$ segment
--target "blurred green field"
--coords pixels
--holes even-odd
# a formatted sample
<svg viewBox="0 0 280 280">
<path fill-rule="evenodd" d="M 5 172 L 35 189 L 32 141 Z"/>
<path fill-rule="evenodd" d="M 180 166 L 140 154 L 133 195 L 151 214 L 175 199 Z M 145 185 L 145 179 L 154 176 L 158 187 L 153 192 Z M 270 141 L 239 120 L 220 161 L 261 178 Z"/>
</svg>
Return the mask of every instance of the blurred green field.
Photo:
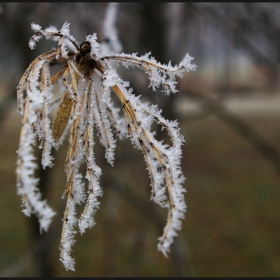
<svg viewBox="0 0 280 280">
<path fill-rule="evenodd" d="M 275 277 L 280 276 L 280 178 L 272 164 L 243 138 L 215 116 L 194 121 L 186 121 L 179 119 L 181 130 L 186 140 L 183 150 L 182 166 L 187 179 L 185 185 L 187 189 L 186 200 L 188 207 L 182 230 L 173 247 L 170 257 L 166 259 L 157 249 L 157 239 L 161 234 L 167 216 L 167 212 L 149 200 L 150 193 L 148 173 L 141 152 L 131 149 L 131 144 L 127 140 L 118 143 L 115 165 L 112 167 L 104 161 L 104 150 L 97 144 L 96 161 L 103 169 L 102 184 L 104 191 L 100 207 L 96 215 L 96 226 L 81 237 L 78 233 L 73 255 L 76 260 L 76 272 L 66 271 L 59 260 L 59 243 L 61 227 L 59 226 L 56 234 L 48 245 L 51 249 L 50 258 L 53 276 L 85 276 L 89 277 L 106 276 L 127 276 L 152 277 L 159 276 L 236 277 Z M 1 213 L 0 234 L 1 251 L 0 256 L 0 276 L 37 276 L 36 268 L 29 253 L 34 243 L 30 237 L 30 219 L 21 214 L 20 197 L 16 194 L 15 177 L 16 150 L 18 146 L 20 119 L 14 106 L 1 126 L 0 139 L 1 158 L 0 163 L 0 209 Z M 64 164 L 66 144 L 59 153 L 55 152 L 57 158 L 55 167 L 49 176 L 48 201 L 57 213 L 53 223 L 61 221 L 65 200 L 61 199 L 65 183 Z M 251 125 L 270 142 L 279 148 L 280 140 L 280 126 L 279 115 L 246 116 L 246 122 Z"/>
</svg>

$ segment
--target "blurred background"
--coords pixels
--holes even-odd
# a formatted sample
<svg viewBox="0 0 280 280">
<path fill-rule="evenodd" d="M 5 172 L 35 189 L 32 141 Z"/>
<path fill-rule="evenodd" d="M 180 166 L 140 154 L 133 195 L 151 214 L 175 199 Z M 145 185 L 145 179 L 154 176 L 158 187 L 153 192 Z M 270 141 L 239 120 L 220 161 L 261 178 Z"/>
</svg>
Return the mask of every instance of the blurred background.
<svg viewBox="0 0 280 280">
<path fill-rule="evenodd" d="M 61 199 L 65 182 L 64 163 L 67 146 L 67 140 L 59 151 L 54 151 L 55 165 L 54 169 L 38 170 L 38 174 L 41 178 L 40 187 L 51 206 L 57 213 L 48 233 L 40 235 L 37 219 L 25 217 L 21 211 L 21 200 L 16 191 L 15 167 L 21 123 L 16 101 L 16 87 L 25 69 L 40 54 L 57 46 L 53 41 L 41 40 L 34 51 L 29 49 L 28 42 L 33 33 L 29 25 L 34 22 L 45 28 L 52 25 L 60 29 L 65 21 L 69 21 L 71 34 L 81 43 L 88 34 L 96 33 L 100 42 L 104 39 L 103 26 L 109 3 L 19 3 L 0 3 L 0 165 L 0 276 L 47 276 L 51 277 L 72 276 L 104 277 L 108 276 L 231 277 L 280 276 L 280 148 L 280 90 L 279 73 L 280 51 L 280 3 L 119 3 L 117 7 L 116 26 L 123 52 L 141 55 L 150 52 L 159 62 L 178 64 L 187 52 L 194 58 L 193 62 L 199 67 L 195 72 L 187 73 L 178 82 L 179 93 L 168 97 L 159 92 L 153 92 L 148 87 L 148 78 L 138 70 L 127 70 L 120 67 L 119 72 L 123 79 L 129 81 L 135 94 L 139 94 L 162 109 L 164 117 L 178 121 L 186 141 L 183 150 L 182 168 L 187 179 L 185 183 L 188 209 L 181 231 L 172 246 L 169 258 L 165 258 L 157 249 L 157 238 L 161 235 L 168 213 L 150 200 L 150 181 L 141 152 L 134 149 L 128 140 L 118 141 L 114 168 L 104 160 L 104 148 L 96 144 L 96 159 L 103 172 L 101 182 L 104 192 L 99 209 L 96 214 L 96 225 L 82 236 L 78 234 L 72 255 L 76 260 L 76 272 L 66 271 L 59 260 L 59 245 L 65 200 Z"/>
</svg>

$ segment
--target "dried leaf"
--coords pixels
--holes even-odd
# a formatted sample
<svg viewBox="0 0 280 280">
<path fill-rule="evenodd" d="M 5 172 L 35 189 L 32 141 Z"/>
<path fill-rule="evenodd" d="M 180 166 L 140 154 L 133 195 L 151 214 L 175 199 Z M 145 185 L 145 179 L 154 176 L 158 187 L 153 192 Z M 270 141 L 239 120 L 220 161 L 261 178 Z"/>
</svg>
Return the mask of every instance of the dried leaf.
<svg viewBox="0 0 280 280">
<path fill-rule="evenodd" d="M 55 141 L 58 141 L 60 138 L 68 122 L 71 112 L 73 105 L 73 101 L 70 97 L 69 93 L 67 92 L 64 97 L 61 103 L 60 104 L 53 121 L 52 128 L 52 136 Z"/>
</svg>

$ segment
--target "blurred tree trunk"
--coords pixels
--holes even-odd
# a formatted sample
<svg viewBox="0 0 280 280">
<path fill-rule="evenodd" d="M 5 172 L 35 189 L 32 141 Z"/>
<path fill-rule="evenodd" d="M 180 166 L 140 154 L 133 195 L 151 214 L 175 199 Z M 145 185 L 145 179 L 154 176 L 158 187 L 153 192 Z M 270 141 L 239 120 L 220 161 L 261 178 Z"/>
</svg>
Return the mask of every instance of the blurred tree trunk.
<svg viewBox="0 0 280 280">
<path fill-rule="evenodd" d="M 57 237 L 58 227 L 52 222 L 48 231 L 40 233 L 39 226 L 38 218 L 33 215 L 28 219 L 32 244 L 35 244 L 34 250 L 32 251 L 33 255 L 33 261 L 37 277 L 54 277 L 56 274 L 55 267 L 53 264 L 51 257 L 51 253 L 53 241 L 52 242 L 53 238 Z M 39 167 L 36 173 L 36 177 L 40 179 L 38 186 L 43 196 L 43 198 L 48 200 L 48 196 L 50 187 L 50 183 L 53 171 L 53 169 L 49 168 L 43 169 L 41 163 L 41 150 L 37 150 L 37 164 Z"/>
<path fill-rule="evenodd" d="M 162 63 L 168 63 L 169 59 L 167 49 L 168 51 L 167 40 L 167 27 L 169 23 L 166 19 L 165 14 L 166 11 L 165 8 L 166 3 L 152 3 L 146 2 L 142 4 L 142 23 L 140 37 L 140 41 L 145 43 L 145 48 L 151 51 L 152 56 L 158 61 Z M 172 94 L 168 97 L 164 96 L 162 93 L 158 92 L 151 96 L 152 102 L 159 105 L 159 108 L 163 110 L 163 114 L 166 119 L 172 120 L 176 119 L 175 104 L 176 95 Z M 158 134 L 162 133 L 159 129 Z"/>
</svg>

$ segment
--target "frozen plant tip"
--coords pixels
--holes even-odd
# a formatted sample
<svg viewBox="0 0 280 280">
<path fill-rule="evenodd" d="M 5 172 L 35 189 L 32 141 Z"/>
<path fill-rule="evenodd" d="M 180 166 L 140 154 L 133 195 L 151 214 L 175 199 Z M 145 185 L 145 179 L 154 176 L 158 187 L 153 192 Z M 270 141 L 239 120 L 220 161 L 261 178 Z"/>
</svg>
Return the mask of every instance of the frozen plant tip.
<svg viewBox="0 0 280 280">
<path fill-rule="evenodd" d="M 94 150 L 95 143 L 94 134 L 98 135 L 101 143 L 105 148 L 105 158 L 113 166 L 116 138 L 128 137 L 133 145 L 143 153 L 151 181 L 151 199 L 163 207 L 169 208 L 167 222 L 159 241 L 158 248 L 166 257 L 174 237 L 180 229 L 186 207 L 184 199 L 185 190 L 182 185 L 185 179 L 181 171 L 180 162 L 182 153 L 181 146 L 184 140 L 179 130 L 177 121 L 165 120 L 157 106 L 142 103 L 139 96 L 133 94 L 128 82 L 122 80 L 115 69 L 120 63 L 126 67 L 136 67 L 145 71 L 150 81 L 150 85 L 155 91 L 160 85 L 166 94 L 176 92 L 176 76 L 182 77 L 184 72 L 195 70 L 196 66 L 191 63 L 192 58 L 187 54 L 179 65 L 175 66 L 161 64 L 148 54 L 142 56 L 123 54 L 104 54 L 95 34 L 87 36 L 85 41 L 79 46 L 69 30 L 67 21 L 59 31 L 52 27 L 44 30 L 37 24 L 30 24 L 35 34 L 30 39 L 29 45 L 32 50 L 41 38 L 54 39 L 58 41 L 58 48 L 42 54 L 31 63 L 23 75 L 17 88 L 18 110 L 22 117 L 22 121 L 16 170 L 18 194 L 22 196 L 23 213 L 28 216 L 32 214 L 37 215 L 41 230 L 47 231 L 54 213 L 43 198 L 37 186 L 39 179 L 34 176 L 37 167 L 33 149 L 38 143 L 42 153 L 42 168 L 52 167 L 51 147 L 58 149 L 68 135 L 69 144 L 65 163 L 66 183 L 64 194 L 66 205 L 64 213 L 60 247 L 60 259 L 67 270 L 74 270 L 75 261 L 70 255 L 77 227 L 81 234 L 95 224 L 94 214 L 99 207 L 98 197 L 103 194 L 99 182 L 101 170 L 95 161 Z M 151 128 L 153 121 L 167 131 L 173 144 L 168 145 L 156 140 Z M 60 103 L 53 118 L 50 117 L 54 104 L 54 88 L 57 83 L 61 92 Z M 83 181 L 83 175 L 80 170 L 82 164 L 86 165 L 86 177 L 88 184 L 87 188 Z M 117 96 L 123 110 L 115 106 L 111 98 L 112 93 Z M 62 65 L 58 72 L 52 75 L 49 67 L 54 64 Z M 76 206 L 82 203 L 86 204 L 79 218 L 77 217 Z"/>
</svg>

